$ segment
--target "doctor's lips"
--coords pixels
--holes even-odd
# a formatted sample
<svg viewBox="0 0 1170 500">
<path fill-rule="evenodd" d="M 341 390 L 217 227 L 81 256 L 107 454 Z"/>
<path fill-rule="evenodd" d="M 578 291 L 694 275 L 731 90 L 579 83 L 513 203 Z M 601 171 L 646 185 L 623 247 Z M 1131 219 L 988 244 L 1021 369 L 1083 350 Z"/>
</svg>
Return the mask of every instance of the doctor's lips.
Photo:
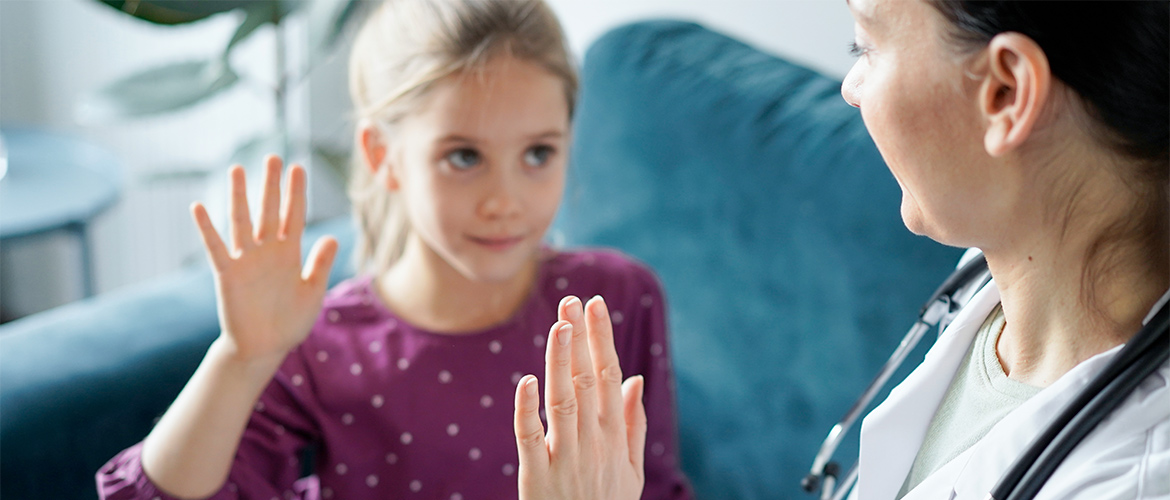
<svg viewBox="0 0 1170 500">
<path fill-rule="evenodd" d="M 524 240 L 526 236 L 503 236 L 481 237 L 468 235 L 467 238 L 474 243 L 493 251 L 505 251 L 510 249 Z"/>
</svg>

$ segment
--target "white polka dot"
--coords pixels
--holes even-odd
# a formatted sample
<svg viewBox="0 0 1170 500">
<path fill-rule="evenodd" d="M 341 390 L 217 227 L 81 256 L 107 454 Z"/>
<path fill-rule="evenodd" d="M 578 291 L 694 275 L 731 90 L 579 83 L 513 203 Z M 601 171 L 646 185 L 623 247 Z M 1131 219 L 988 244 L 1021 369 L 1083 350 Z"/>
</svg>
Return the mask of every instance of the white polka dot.
<svg viewBox="0 0 1170 500">
<path fill-rule="evenodd" d="M 316 357 L 319 362 L 323 362 L 327 361 L 328 357 L 328 353 L 322 350 L 318 351 Z"/>
<path fill-rule="evenodd" d="M 400 437 L 400 441 L 404 444 L 409 444 L 412 442 L 413 438 L 412 434 L 409 432 L 403 432 Z"/>
<path fill-rule="evenodd" d="M 438 375 L 438 379 L 441 383 L 446 384 L 452 381 L 452 374 L 446 370 L 441 370 Z"/>
<path fill-rule="evenodd" d="M 406 370 L 410 365 L 410 363 L 408 359 L 404 358 L 400 358 L 397 362 L 397 367 L 401 370 Z"/>
<path fill-rule="evenodd" d="M 336 310 L 328 310 L 327 315 L 328 321 L 332 323 L 336 323 L 340 318 L 340 313 Z"/>
<path fill-rule="evenodd" d="M 659 343 L 653 343 L 650 347 L 650 353 L 654 356 L 660 356 L 663 352 L 663 346 Z"/>
<path fill-rule="evenodd" d="M 499 354 L 502 350 L 502 344 L 498 340 L 494 340 L 489 343 L 489 350 L 494 354 Z"/>
<path fill-rule="evenodd" d="M 379 395 L 374 395 L 371 399 L 371 403 L 374 408 L 380 408 L 384 405 L 384 400 L 383 396 Z"/>
<path fill-rule="evenodd" d="M 651 453 L 655 456 L 662 456 L 665 452 L 665 447 L 661 442 L 657 442 L 652 444 L 651 449 Z"/>
<path fill-rule="evenodd" d="M 512 476 L 515 471 L 515 466 L 509 463 L 502 466 L 502 471 L 503 475 L 508 476 Z"/>
<path fill-rule="evenodd" d="M 388 453 L 386 456 L 386 461 L 387 463 L 392 465 L 397 463 L 398 461 L 398 456 L 394 453 Z"/>
<path fill-rule="evenodd" d="M 265 406 L 263 402 L 262 401 L 258 401 L 255 406 L 255 411 L 258 412 L 262 412 L 265 410 Z"/>
<path fill-rule="evenodd" d="M 351 413 L 347 413 L 342 416 L 341 420 L 343 424 L 347 425 L 351 425 L 354 421 L 354 417 Z"/>
<path fill-rule="evenodd" d="M 382 347 L 382 344 L 378 341 L 374 341 L 369 344 L 368 348 L 371 353 L 376 353 L 380 351 Z"/>
<path fill-rule="evenodd" d="M 409 487 L 412 492 L 416 492 L 416 493 L 420 491 L 422 487 L 422 483 L 418 480 L 414 480 L 410 483 Z"/>
<path fill-rule="evenodd" d="M 544 347 L 546 340 L 544 336 L 542 335 L 536 335 L 533 339 L 534 345 L 537 347 Z"/>
<path fill-rule="evenodd" d="M 285 433 L 285 429 L 283 425 L 277 424 L 274 428 L 275 433 L 279 435 L 283 435 Z"/>
<path fill-rule="evenodd" d="M 556 279 L 555 285 L 558 290 L 563 291 L 567 289 L 569 283 L 567 279 L 563 277 Z"/>
<path fill-rule="evenodd" d="M 362 372 L 362 367 L 360 363 L 355 363 L 351 364 L 350 370 L 351 374 L 355 375 L 356 376 L 361 374 Z"/>
<path fill-rule="evenodd" d="M 333 494 L 333 490 L 332 489 L 328 487 L 324 487 L 321 491 L 322 497 L 326 499 L 332 498 Z"/>
<path fill-rule="evenodd" d="M 469 451 L 469 458 L 474 461 L 481 459 L 482 454 L 481 449 L 472 447 Z"/>
<path fill-rule="evenodd" d="M 366 477 L 366 484 L 371 488 L 377 486 L 378 482 L 378 476 L 372 474 Z"/>
<path fill-rule="evenodd" d="M 485 408 L 490 408 L 494 402 L 493 398 L 489 395 L 483 395 L 480 400 L 480 404 Z"/>
<path fill-rule="evenodd" d="M 457 423 L 452 423 L 447 426 L 447 431 L 448 435 L 453 437 L 457 435 L 459 431 L 459 427 Z"/>
<path fill-rule="evenodd" d="M 449 500 L 463 500 L 463 496 L 459 493 L 457 492 L 452 494 L 449 498 Z"/>
<path fill-rule="evenodd" d="M 291 382 L 296 386 L 300 386 L 303 384 L 304 380 L 303 376 L 302 376 L 298 374 L 291 377 Z"/>
<path fill-rule="evenodd" d="M 617 325 L 621 324 L 624 320 L 624 314 L 620 311 L 612 311 L 611 316 L 612 324 Z"/>
<path fill-rule="evenodd" d="M 511 376 L 512 385 L 517 385 L 523 376 L 520 372 L 513 372 Z"/>
<path fill-rule="evenodd" d="M 640 298 L 640 303 L 643 307 L 648 308 L 653 305 L 653 297 L 649 294 L 645 294 Z"/>
<path fill-rule="evenodd" d="M 348 472 L 348 468 L 346 464 L 342 463 L 340 463 L 336 465 L 335 470 L 338 475 L 344 475 Z"/>
</svg>

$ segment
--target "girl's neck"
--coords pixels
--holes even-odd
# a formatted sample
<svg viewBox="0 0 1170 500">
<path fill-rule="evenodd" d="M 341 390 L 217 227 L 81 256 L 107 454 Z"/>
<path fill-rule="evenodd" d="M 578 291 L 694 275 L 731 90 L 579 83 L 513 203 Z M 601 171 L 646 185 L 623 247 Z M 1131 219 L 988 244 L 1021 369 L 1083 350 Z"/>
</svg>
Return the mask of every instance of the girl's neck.
<svg viewBox="0 0 1170 500">
<path fill-rule="evenodd" d="M 416 238 L 409 238 L 403 254 L 388 271 L 375 280 L 376 289 L 387 306 L 397 315 L 412 325 L 428 331 L 455 335 L 475 332 L 502 323 L 515 314 L 526 302 L 537 276 L 539 265 L 537 256 L 511 278 L 505 281 L 487 282 L 470 279 L 451 266 L 448 262 Z"/>
</svg>

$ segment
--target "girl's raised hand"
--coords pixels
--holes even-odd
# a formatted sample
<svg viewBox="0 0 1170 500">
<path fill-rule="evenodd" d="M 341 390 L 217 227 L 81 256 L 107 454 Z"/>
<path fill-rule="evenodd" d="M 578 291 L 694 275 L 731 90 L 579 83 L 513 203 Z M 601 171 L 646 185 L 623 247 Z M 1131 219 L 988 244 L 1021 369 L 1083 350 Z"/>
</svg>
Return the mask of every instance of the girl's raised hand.
<svg viewBox="0 0 1170 500">
<path fill-rule="evenodd" d="M 280 360 L 306 337 L 320 311 L 330 269 L 338 247 L 336 240 L 325 236 L 316 242 L 302 270 L 301 263 L 301 239 L 305 224 L 306 173 L 300 165 L 292 165 L 287 176 L 287 195 L 282 206 L 280 183 L 282 163 L 279 157 L 267 156 L 261 211 L 257 226 L 253 228 L 247 201 L 244 169 L 237 164 L 229 172 L 231 187 L 229 231 L 232 247 L 227 247 L 213 226 L 204 205 L 196 203 L 190 207 L 215 274 L 219 319 L 222 330 L 221 339 L 226 340 L 231 352 L 241 361 Z"/>
<path fill-rule="evenodd" d="M 609 315 L 602 297 L 595 297 L 583 308 L 579 298 L 570 296 L 562 300 L 558 310 L 559 321 L 553 325 L 546 347 L 545 405 L 549 429 L 546 435 L 539 416 L 540 404 L 536 378 L 529 374 L 518 383 L 515 406 L 515 431 L 519 453 L 519 499 L 566 500 L 622 500 L 639 498 L 644 484 L 644 450 L 647 426 L 642 396 L 645 383 L 640 375 L 623 382 Z"/>
</svg>

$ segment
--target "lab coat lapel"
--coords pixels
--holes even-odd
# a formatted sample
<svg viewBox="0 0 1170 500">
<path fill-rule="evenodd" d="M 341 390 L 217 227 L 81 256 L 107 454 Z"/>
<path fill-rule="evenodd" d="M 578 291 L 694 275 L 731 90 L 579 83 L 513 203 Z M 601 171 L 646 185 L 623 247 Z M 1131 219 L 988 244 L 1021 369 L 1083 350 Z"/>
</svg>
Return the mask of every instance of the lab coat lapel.
<svg viewBox="0 0 1170 500">
<path fill-rule="evenodd" d="M 903 482 L 923 441 L 930 422 L 978 330 L 990 312 L 1001 299 L 993 280 L 976 294 L 929 350 L 924 360 L 903 382 L 893 389 L 885 401 L 872 411 L 863 421 L 861 433 L 859 467 L 860 473 L 856 487 L 859 500 L 888 500 L 895 497 Z"/>
</svg>

